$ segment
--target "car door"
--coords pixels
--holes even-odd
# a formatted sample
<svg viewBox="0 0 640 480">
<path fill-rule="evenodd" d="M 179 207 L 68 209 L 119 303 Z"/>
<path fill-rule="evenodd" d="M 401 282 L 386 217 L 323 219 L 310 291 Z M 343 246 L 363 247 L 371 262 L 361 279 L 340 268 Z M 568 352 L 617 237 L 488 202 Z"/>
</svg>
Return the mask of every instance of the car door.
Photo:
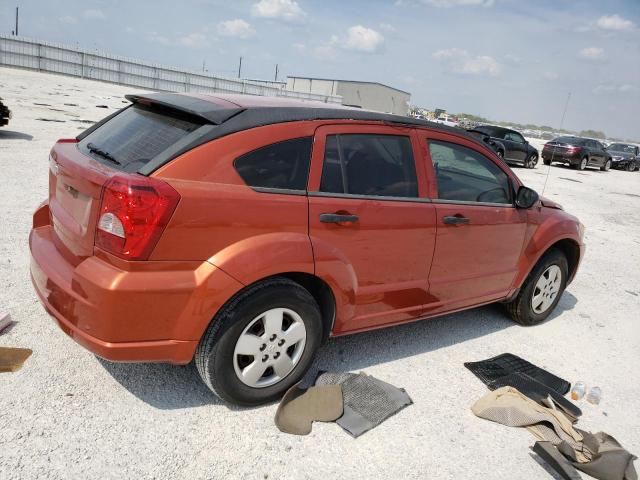
<svg viewBox="0 0 640 480">
<path fill-rule="evenodd" d="M 522 163 L 526 160 L 527 152 L 527 144 L 523 136 L 516 132 L 509 132 L 509 131 L 505 133 L 504 138 L 505 145 L 508 149 L 509 155 L 508 159 L 516 161 Z M 505 158 L 507 158 L 507 154 L 505 152 Z"/>
<path fill-rule="evenodd" d="M 514 207 L 514 183 L 507 168 L 490 159 L 479 146 L 468 140 L 442 133 L 431 132 L 423 136 L 425 161 L 427 167 L 431 196 L 436 209 L 437 236 L 433 260 L 429 278 L 429 303 L 425 312 L 432 314 L 451 311 L 504 298 L 510 291 L 517 272 L 517 265 L 523 246 L 527 224 L 527 212 Z"/>
<path fill-rule="evenodd" d="M 435 207 L 427 197 L 424 166 L 416 167 L 414 149 L 418 143 L 411 129 L 376 125 L 328 125 L 316 129 L 308 191 L 309 207 L 309 233 L 314 253 L 316 273 L 333 287 L 337 306 L 334 335 L 418 318 L 422 314 L 428 291 L 428 275 L 435 243 Z"/>
<path fill-rule="evenodd" d="M 599 166 L 603 164 L 603 154 L 600 150 L 596 141 L 592 140 L 587 140 L 586 143 L 589 149 L 589 165 Z"/>
</svg>

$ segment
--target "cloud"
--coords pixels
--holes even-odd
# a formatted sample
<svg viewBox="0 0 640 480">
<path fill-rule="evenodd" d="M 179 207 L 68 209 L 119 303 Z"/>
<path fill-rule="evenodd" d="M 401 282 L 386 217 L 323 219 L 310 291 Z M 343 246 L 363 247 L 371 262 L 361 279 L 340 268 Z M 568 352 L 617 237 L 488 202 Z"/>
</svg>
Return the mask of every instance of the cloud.
<svg viewBox="0 0 640 480">
<path fill-rule="evenodd" d="M 464 49 L 453 48 L 436 51 L 432 54 L 433 58 L 439 60 L 445 64 L 451 72 L 463 75 L 473 75 L 477 76 L 482 75 L 496 76 L 500 74 L 501 66 L 493 57 L 486 55 L 480 55 L 474 56 Z"/>
<path fill-rule="evenodd" d="M 89 19 L 105 19 L 106 17 L 104 13 L 100 10 L 96 9 L 88 9 L 83 12 L 83 14 L 84 18 Z"/>
<path fill-rule="evenodd" d="M 62 23 L 71 25 L 73 24 L 77 24 L 77 19 L 76 17 L 67 15 L 67 16 L 60 17 L 58 20 Z"/>
<path fill-rule="evenodd" d="M 253 16 L 263 18 L 278 19 L 290 22 L 298 22 L 304 20 L 306 13 L 295 0 L 261 0 L 252 6 L 251 11 Z"/>
<path fill-rule="evenodd" d="M 547 80 L 552 80 L 550 81 L 556 80 L 560 77 L 559 76 L 556 72 L 549 71 L 545 71 L 543 74 L 543 78 Z"/>
<path fill-rule="evenodd" d="M 599 47 L 587 47 L 580 50 L 578 54 L 580 58 L 592 61 L 601 61 L 605 59 L 604 50 Z"/>
<path fill-rule="evenodd" d="M 202 33 L 194 32 L 182 37 L 178 38 L 178 43 L 184 46 L 196 48 L 206 47 L 210 45 L 209 40 L 208 42 L 207 36 Z"/>
<path fill-rule="evenodd" d="M 619 31 L 630 30 L 634 28 L 635 26 L 631 20 L 625 19 L 616 14 L 608 16 L 606 15 L 599 18 L 596 22 L 596 26 L 601 29 L 606 30 Z"/>
<path fill-rule="evenodd" d="M 379 26 L 380 29 L 388 33 L 394 33 L 396 32 L 396 28 L 392 25 L 388 23 L 380 23 Z"/>
<path fill-rule="evenodd" d="M 494 6 L 495 0 L 416 0 L 420 3 L 431 6 L 439 8 L 447 8 L 465 6 L 476 6 L 489 7 Z M 416 3 L 409 0 L 397 0 L 395 5 L 403 5 L 407 3 Z"/>
<path fill-rule="evenodd" d="M 604 94 L 627 93 L 639 91 L 637 86 L 630 84 L 621 84 L 607 83 L 597 85 L 593 90 L 593 94 Z"/>
<path fill-rule="evenodd" d="M 329 44 L 317 46 L 313 52 L 315 57 L 320 60 L 334 60 L 337 56 L 337 50 L 332 42 L 335 40 L 337 41 L 337 37 L 334 36 Z"/>
<path fill-rule="evenodd" d="M 315 56 L 319 59 L 332 60 L 336 58 L 338 54 L 338 49 L 364 53 L 380 53 L 384 48 L 385 39 L 383 35 L 376 30 L 360 25 L 356 25 L 348 28 L 344 35 L 332 35 L 328 43 L 318 46 L 314 50 Z"/>
<path fill-rule="evenodd" d="M 301 53 L 305 52 L 306 48 L 306 45 L 303 43 L 295 43 L 291 45 L 295 50 Z"/>
<path fill-rule="evenodd" d="M 346 37 L 342 39 L 338 39 L 338 43 L 345 49 L 350 50 L 368 53 L 377 53 L 384 47 L 384 36 L 375 30 L 360 25 L 356 25 L 348 28 Z"/>
<path fill-rule="evenodd" d="M 219 23 L 217 28 L 218 32 L 221 36 L 234 37 L 245 39 L 249 38 L 255 35 L 255 31 L 249 23 L 241 19 L 235 19 L 224 21 Z"/>
</svg>

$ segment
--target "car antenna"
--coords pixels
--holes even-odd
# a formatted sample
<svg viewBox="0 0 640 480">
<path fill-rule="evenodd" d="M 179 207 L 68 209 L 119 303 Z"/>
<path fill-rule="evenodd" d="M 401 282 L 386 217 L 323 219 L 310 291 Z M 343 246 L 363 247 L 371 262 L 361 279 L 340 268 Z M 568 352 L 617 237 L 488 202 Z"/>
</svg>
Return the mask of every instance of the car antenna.
<svg viewBox="0 0 640 480">
<path fill-rule="evenodd" d="M 542 195 L 544 194 L 551 169 L 551 165 L 553 161 L 556 149 L 554 145 L 551 158 L 551 162 L 548 166 L 547 173 L 541 194 Z M 565 104 L 560 123 L 559 130 L 562 130 L 569 102 L 571 96 L 571 92 L 568 92 L 567 98 Z"/>
</svg>

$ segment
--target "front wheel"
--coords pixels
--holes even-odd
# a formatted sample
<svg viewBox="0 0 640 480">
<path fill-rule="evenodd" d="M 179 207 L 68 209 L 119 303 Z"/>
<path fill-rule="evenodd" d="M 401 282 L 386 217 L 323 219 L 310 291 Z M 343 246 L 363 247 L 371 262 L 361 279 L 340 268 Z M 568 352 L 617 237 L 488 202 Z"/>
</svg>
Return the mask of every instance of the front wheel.
<svg viewBox="0 0 640 480">
<path fill-rule="evenodd" d="M 611 166 L 611 160 L 607 160 L 603 166 L 601 167 L 601 171 L 605 171 L 605 172 L 610 170 Z"/>
<path fill-rule="evenodd" d="M 196 367 L 204 383 L 219 397 L 227 402 L 243 405 L 257 405 L 273 401 L 279 398 L 294 384 L 299 381 L 310 366 L 321 341 L 322 327 L 320 311 L 316 301 L 306 289 L 286 278 L 275 277 L 249 287 L 232 299 L 214 318 L 200 342 L 195 355 Z"/>
<path fill-rule="evenodd" d="M 534 153 L 529 157 L 525 163 L 526 168 L 532 169 L 535 168 L 538 162 L 538 157 L 539 156 Z"/>
<path fill-rule="evenodd" d="M 505 304 L 507 311 L 515 322 L 525 326 L 532 326 L 541 323 L 549 316 L 556 306 L 565 289 L 568 276 L 568 264 L 565 255 L 557 249 L 550 249 L 539 261 L 528 276 L 515 299 Z"/>
</svg>

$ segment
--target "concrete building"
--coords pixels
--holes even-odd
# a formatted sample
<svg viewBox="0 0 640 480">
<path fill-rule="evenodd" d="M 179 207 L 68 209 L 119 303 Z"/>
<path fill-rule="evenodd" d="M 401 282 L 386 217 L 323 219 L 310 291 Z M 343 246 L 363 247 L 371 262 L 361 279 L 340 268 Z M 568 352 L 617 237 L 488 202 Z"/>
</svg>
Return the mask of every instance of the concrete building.
<svg viewBox="0 0 640 480">
<path fill-rule="evenodd" d="M 356 106 L 368 110 L 401 115 L 408 115 L 409 108 L 410 93 L 383 84 L 372 82 L 316 78 L 289 76 L 287 80 L 287 90 L 325 95 L 333 95 L 342 96 L 342 101 L 344 105 Z"/>
</svg>

